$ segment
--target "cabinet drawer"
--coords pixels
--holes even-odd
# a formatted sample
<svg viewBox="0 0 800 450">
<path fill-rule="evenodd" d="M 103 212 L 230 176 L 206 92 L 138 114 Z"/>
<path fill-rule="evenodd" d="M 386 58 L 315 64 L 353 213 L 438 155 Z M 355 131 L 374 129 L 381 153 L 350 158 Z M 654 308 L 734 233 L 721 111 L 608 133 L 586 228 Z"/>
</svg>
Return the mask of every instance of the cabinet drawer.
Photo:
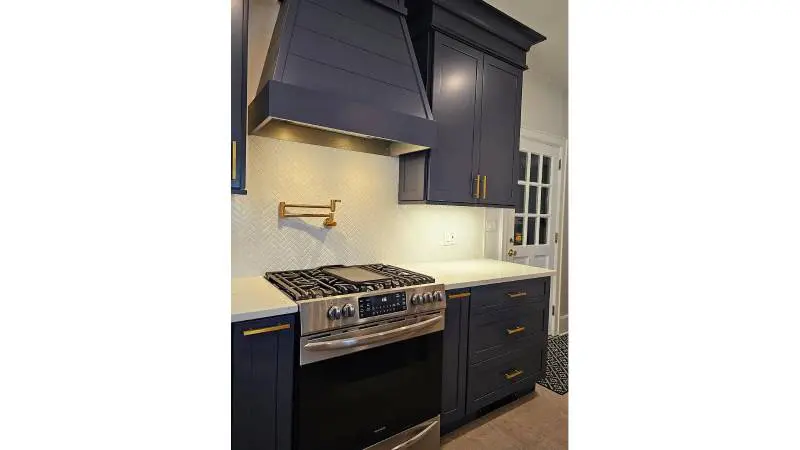
<svg viewBox="0 0 800 450">
<path fill-rule="evenodd" d="M 548 324 L 547 303 L 543 302 L 537 302 L 510 308 L 492 310 L 484 314 L 474 317 L 470 323 L 469 340 L 469 364 L 474 364 L 506 353 L 514 347 L 528 345 L 544 345 L 546 341 L 546 333 Z"/>
<path fill-rule="evenodd" d="M 486 312 L 495 308 L 507 307 L 532 302 L 547 302 L 549 297 L 550 277 L 481 286 L 472 288 L 471 315 L 481 314 Z"/>
<path fill-rule="evenodd" d="M 533 345 L 518 348 L 504 355 L 490 359 L 469 368 L 467 395 L 467 410 L 468 414 L 510 394 L 530 388 L 544 372 L 545 356 L 545 347 Z"/>
</svg>

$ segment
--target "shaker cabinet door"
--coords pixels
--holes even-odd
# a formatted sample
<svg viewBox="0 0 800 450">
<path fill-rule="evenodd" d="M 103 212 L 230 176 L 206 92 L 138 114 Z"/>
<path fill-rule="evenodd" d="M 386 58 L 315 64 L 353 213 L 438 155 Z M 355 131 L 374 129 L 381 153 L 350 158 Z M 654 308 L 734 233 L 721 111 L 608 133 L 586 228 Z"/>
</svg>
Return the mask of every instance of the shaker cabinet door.
<svg viewBox="0 0 800 450">
<path fill-rule="evenodd" d="M 476 167 L 480 129 L 482 76 L 483 55 L 480 51 L 438 33 L 434 34 L 435 45 L 433 69 L 432 111 L 438 126 L 437 146 L 430 150 L 429 167 L 429 190 L 428 201 L 448 203 L 474 203 Z"/>
<path fill-rule="evenodd" d="M 484 55 L 483 73 L 482 106 L 480 129 L 479 173 L 481 177 L 481 203 L 493 205 L 514 207 L 518 193 L 516 176 L 520 128 L 520 121 L 522 82 L 522 70 L 488 55 Z"/>
<path fill-rule="evenodd" d="M 447 301 L 445 313 L 445 326 L 443 334 L 442 402 L 441 417 L 442 426 L 446 431 L 449 426 L 457 422 L 465 416 L 466 394 L 466 386 L 467 340 L 469 313 L 469 290 L 447 291 Z"/>
<path fill-rule="evenodd" d="M 289 450 L 291 446 L 292 395 L 294 358 L 294 316 L 287 315 L 241 322 L 232 324 L 232 450 Z"/>
</svg>

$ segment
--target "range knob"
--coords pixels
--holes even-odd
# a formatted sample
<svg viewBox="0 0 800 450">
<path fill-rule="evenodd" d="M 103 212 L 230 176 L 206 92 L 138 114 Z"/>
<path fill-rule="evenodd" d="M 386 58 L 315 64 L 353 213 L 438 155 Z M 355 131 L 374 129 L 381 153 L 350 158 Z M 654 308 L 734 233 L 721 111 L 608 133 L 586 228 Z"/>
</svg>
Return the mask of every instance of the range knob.
<svg viewBox="0 0 800 450">
<path fill-rule="evenodd" d="M 419 294 L 413 294 L 411 301 L 412 305 L 419 305 L 423 303 L 423 299 L 421 295 Z"/>
<path fill-rule="evenodd" d="M 423 294 L 424 303 L 429 303 L 433 302 L 433 295 L 429 292 L 427 292 Z"/>
<path fill-rule="evenodd" d="M 353 305 L 348 303 L 343 306 L 341 310 L 342 317 L 346 318 L 349 317 L 354 317 L 355 313 L 355 310 Z"/>
<path fill-rule="evenodd" d="M 342 314 L 339 307 L 337 306 L 332 306 L 328 311 L 328 318 L 332 320 L 337 320 L 341 318 Z"/>
<path fill-rule="evenodd" d="M 438 302 L 442 302 L 444 299 L 444 295 L 442 291 L 436 291 L 433 293 L 433 297 L 434 301 Z"/>
</svg>

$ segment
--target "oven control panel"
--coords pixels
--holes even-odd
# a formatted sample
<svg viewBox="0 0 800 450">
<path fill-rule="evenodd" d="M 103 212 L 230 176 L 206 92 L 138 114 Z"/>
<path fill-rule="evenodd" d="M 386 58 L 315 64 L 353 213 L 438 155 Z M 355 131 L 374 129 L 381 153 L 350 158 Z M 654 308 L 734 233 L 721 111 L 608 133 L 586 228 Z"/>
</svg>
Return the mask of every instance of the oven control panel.
<svg viewBox="0 0 800 450">
<path fill-rule="evenodd" d="M 364 318 L 404 311 L 407 309 L 406 296 L 406 292 L 396 292 L 387 294 L 367 297 L 363 297 L 358 300 L 359 306 L 359 318 Z"/>
</svg>

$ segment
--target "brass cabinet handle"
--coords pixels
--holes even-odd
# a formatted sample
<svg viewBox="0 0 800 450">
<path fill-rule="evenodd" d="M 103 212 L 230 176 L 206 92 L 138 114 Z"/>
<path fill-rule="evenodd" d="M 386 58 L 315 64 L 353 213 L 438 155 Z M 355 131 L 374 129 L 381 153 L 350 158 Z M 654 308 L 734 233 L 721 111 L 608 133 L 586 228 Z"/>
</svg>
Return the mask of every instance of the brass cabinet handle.
<svg viewBox="0 0 800 450">
<path fill-rule="evenodd" d="M 480 198 L 480 175 L 476 175 L 475 178 L 475 187 L 474 191 L 473 198 L 477 199 Z"/>
<path fill-rule="evenodd" d="M 456 299 L 468 297 L 472 294 L 469 292 L 462 292 L 464 293 L 450 294 L 448 295 L 448 299 Z"/>
<path fill-rule="evenodd" d="M 291 328 L 289 324 L 282 324 L 274 326 L 268 327 L 263 328 L 253 329 L 243 331 L 243 336 L 247 336 L 266 333 L 278 331 L 287 329 Z"/>
<path fill-rule="evenodd" d="M 236 159 L 237 147 L 237 143 L 234 139 L 232 142 L 232 180 L 235 180 L 237 175 L 236 170 L 237 163 Z"/>
<path fill-rule="evenodd" d="M 508 380 L 510 380 L 517 377 L 521 375 L 525 372 L 521 370 L 515 370 L 513 371 L 505 374 L 505 378 Z"/>
<path fill-rule="evenodd" d="M 483 199 L 486 199 L 487 197 L 487 176 L 484 175 L 483 178 Z"/>
<path fill-rule="evenodd" d="M 511 298 L 515 298 L 522 297 L 527 295 L 527 292 L 521 291 L 519 292 L 511 293 L 507 293 L 506 295 Z"/>
<path fill-rule="evenodd" d="M 508 335 L 510 335 L 521 332 L 525 330 L 525 327 L 523 326 L 519 326 L 513 329 L 508 329 L 506 330 Z"/>
</svg>

